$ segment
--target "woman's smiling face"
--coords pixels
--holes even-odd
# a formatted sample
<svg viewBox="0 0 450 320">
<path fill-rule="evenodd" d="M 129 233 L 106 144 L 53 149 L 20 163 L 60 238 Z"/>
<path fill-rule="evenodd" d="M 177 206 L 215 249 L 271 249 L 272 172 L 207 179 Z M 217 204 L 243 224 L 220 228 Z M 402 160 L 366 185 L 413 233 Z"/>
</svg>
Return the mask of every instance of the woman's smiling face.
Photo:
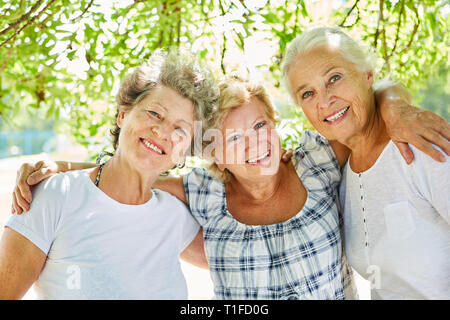
<svg viewBox="0 0 450 320">
<path fill-rule="evenodd" d="M 373 72 L 359 72 L 355 65 L 344 59 L 338 51 L 327 47 L 317 47 L 304 53 L 300 53 L 290 67 L 288 74 L 289 82 L 298 103 L 302 108 L 306 116 L 315 128 L 328 139 L 343 142 L 362 131 L 367 124 L 369 113 L 373 108 L 373 93 L 371 89 L 373 81 Z"/>
<path fill-rule="evenodd" d="M 280 140 L 278 135 L 267 115 L 262 101 L 254 97 L 247 103 L 233 109 L 228 113 L 223 122 L 221 129 L 223 140 L 223 158 L 216 162 L 220 170 L 228 169 L 232 174 L 245 177 L 252 177 L 256 175 L 274 174 L 278 170 L 280 159 Z M 219 155 L 215 154 L 217 160 Z"/>
<path fill-rule="evenodd" d="M 120 111 L 116 122 L 121 129 L 119 140 L 118 152 L 124 152 L 125 157 L 131 160 L 134 166 L 143 170 L 158 170 L 162 173 L 168 170 L 181 161 L 192 140 L 194 119 L 194 110 L 192 101 L 184 97 L 171 88 L 164 86 L 158 86 L 151 91 L 148 95 L 129 111 Z"/>
</svg>

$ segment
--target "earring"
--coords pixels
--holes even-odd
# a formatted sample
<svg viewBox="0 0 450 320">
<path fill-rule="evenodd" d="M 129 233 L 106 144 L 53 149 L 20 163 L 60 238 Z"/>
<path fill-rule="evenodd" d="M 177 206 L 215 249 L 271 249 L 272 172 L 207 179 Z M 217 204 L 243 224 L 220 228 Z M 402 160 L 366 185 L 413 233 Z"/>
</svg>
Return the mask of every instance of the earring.
<svg viewBox="0 0 450 320">
<path fill-rule="evenodd" d="M 182 164 L 177 164 L 176 168 L 177 167 L 179 169 L 181 169 L 185 167 L 185 164 L 186 160 L 184 157 L 184 160 Z"/>
</svg>

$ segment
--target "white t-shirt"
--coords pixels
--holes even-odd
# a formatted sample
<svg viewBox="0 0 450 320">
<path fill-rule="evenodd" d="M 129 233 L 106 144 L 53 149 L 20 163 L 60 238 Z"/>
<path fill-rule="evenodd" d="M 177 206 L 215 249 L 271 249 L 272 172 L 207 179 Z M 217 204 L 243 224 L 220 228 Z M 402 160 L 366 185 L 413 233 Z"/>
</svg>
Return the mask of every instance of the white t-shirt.
<svg viewBox="0 0 450 320">
<path fill-rule="evenodd" d="M 29 212 L 11 216 L 6 225 L 23 235 L 43 251 L 47 256 L 47 261 L 35 285 L 35 289 L 39 298 L 44 299 L 187 299 L 186 283 L 180 267 L 179 255 L 193 239 L 199 230 L 199 225 L 182 202 L 164 191 L 152 189 L 152 197 L 147 203 L 140 205 L 130 205 L 122 204 L 109 197 L 94 185 L 86 171 L 72 171 L 55 175 L 36 187 Z"/>
<path fill-rule="evenodd" d="M 372 299 L 450 299 L 450 158 L 446 157 L 446 163 L 439 163 L 412 146 L 415 159 L 411 165 L 407 165 L 394 143 L 390 141 L 372 167 L 359 174 L 352 171 L 348 161 L 344 169 L 340 190 L 341 204 L 344 210 L 344 233 L 345 248 L 349 263 L 358 273 L 372 283 Z"/>
</svg>

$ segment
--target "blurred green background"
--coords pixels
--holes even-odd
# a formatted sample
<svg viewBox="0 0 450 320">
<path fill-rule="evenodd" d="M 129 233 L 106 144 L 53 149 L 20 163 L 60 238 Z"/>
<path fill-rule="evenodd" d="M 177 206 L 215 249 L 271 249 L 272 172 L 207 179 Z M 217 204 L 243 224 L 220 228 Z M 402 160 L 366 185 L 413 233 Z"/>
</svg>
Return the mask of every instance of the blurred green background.
<svg viewBox="0 0 450 320">
<path fill-rule="evenodd" d="M 284 121 L 279 125 L 284 146 L 292 146 L 308 123 L 300 112 L 292 105 L 280 83 L 280 62 L 287 44 L 301 32 L 315 26 L 339 26 L 365 46 L 378 54 L 377 62 L 379 77 L 388 76 L 405 84 L 414 95 L 414 104 L 433 111 L 450 121 L 449 42 L 449 21 L 450 3 L 446 1 L 371 0 L 335 1 L 195 0 L 166 1 L 38 0 L 0 0 L 0 158 L 40 153 L 55 153 L 64 158 L 69 150 L 80 150 L 78 160 L 92 161 L 102 150 L 111 149 L 108 134 L 115 111 L 114 97 L 124 75 L 147 58 L 156 48 L 185 47 L 197 53 L 219 78 L 226 73 L 237 71 L 257 78 L 266 84 Z M 188 160 L 188 167 L 195 164 L 197 160 Z"/>
</svg>

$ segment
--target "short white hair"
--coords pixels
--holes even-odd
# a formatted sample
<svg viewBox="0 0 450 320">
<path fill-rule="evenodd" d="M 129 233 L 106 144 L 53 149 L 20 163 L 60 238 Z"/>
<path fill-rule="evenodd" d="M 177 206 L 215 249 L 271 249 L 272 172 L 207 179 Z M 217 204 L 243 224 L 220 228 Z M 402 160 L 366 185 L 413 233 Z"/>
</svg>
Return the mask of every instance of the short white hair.
<svg viewBox="0 0 450 320">
<path fill-rule="evenodd" d="M 374 73 L 376 62 L 376 56 L 366 50 L 353 39 L 337 27 L 318 27 L 305 32 L 298 36 L 288 45 L 281 65 L 282 79 L 284 85 L 296 104 L 298 102 L 291 88 L 288 75 L 290 67 L 299 55 L 318 47 L 323 47 L 335 48 L 341 55 L 344 59 L 354 64 L 359 72 L 371 71 Z"/>
</svg>

